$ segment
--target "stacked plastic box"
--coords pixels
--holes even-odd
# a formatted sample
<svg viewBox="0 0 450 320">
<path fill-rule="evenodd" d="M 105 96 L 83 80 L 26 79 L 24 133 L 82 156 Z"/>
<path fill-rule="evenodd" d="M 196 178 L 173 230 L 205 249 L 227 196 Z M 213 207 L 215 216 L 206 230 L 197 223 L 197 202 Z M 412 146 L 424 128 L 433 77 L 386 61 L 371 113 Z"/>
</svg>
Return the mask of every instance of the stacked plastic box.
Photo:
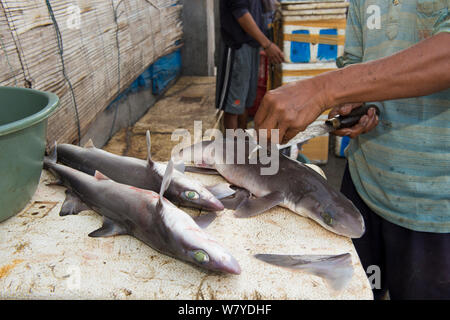
<svg viewBox="0 0 450 320">
<path fill-rule="evenodd" d="M 281 0 L 281 21 L 276 27 L 276 42 L 284 52 L 286 63 L 283 63 L 274 76 L 274 84 L 283 85 L 287 83 L 312 77 L 331 70 L 337 69 L 336 59 L 343 54 L 345 39 L 346 17 L 348 3 L 343 0 L 322 1 Z M 329 135 L 315 138 L 303 145 L 301 153 L 307 157 L 312 163 L 323 164 L 328 161 L 328 151 Z M 324 114 L 317 121 L 323 122 L 328 117 Z"/>
</svg>

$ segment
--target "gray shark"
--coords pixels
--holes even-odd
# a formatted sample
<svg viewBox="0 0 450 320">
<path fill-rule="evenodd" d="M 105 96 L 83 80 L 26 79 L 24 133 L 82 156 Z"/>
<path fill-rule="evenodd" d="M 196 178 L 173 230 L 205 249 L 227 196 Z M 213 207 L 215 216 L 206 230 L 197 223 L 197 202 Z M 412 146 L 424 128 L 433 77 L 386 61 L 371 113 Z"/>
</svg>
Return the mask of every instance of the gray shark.
<svg viewBox="0 0 450 320">
<path fill-rule="evenodd" d="M 69 144 L 63 144 L 57 145 L 57 151 L 58 161 L 73 168 L 86 173 L 92 175 L 98 170 L 116 182 L 134 186 L 138 188 L 159 192 L 165 170 L 167 165 L 159 162 L 153 161 L 150 154 L 150 134 L 147 130 L 147 147 L 148 157 L 147 161 L 135 158 L 116 155 L 95 147 L 90 140 L 84 148 Z M 172 202 L 183 206 L 197 208 L 212 211 L 220 211 L 224 209 L 223 204 L 217 199 L 231 195 L 235 192 L 223 184 L 210 187 L 206 187 L 196 180 L 189 177 L 183 173 L 183 167 L 178 167 L 173 173 L 172 181 L 166 193 L 166 197 Z"/>
<path fill-rule="evenodd" d="M 237 261 L 215 240 L 202 229 L 214 220 L 215 212 L 203 215 L 196 221 L 162 196 L 168 187 L 174 170 L 172 160 L 167 166 L 161 185 L 159 194 L 153 191 L 141 189 L 131 186 L 118 183 L 110 179 L 98 171 L 92 176 L 69 167 L 56 163 L 56 156 L 44 159 L 44 167 L 49 170 L 59 178 L 59 183 L 68 188 L 66 192 L 67 196 L 60 213 L 61 216 L 78 213 L 81 211 L 91 209 L 102 215 L 104 220 L 102 227 L 90 233 L 89 237 L 104 237 L 118 235 L 130 235 L 140 240 L 161 253 L 193 264 L 201 268 L 225 273 L 240 274 L 241 270 Z"/>
<path fill-rule="evenodd" d="M 248 136 L 244 138 L 226 138 L 222 140 L 204 141 L 182 150 L 180 154 L 184 161 L 188 155 L 190 159 L 197 159 L 194 163 L 195 168 L 187 167 L 186 171 L 201 172 L 203 168 L 209 170 L 214 169 L 231 184 L 248 190 L 257 199 L 248 197 L 240 203 L 235 212 L 236 217 L 244 218 L 258 215 L 278 205 L 285 207 L 298 214 L 312 219 L 326 229 L 337 234 L 353 238 L 359 238 L 365 233 L 365 227 L 363 218 L 357 207 L 341 193 L 333 189 L 321 175 L 302 163 L 284 156 L 276 150 L 276 159 L 272 154 L 271 158 L 279 160 L 279 170 L 273 175 L 261 175 L 262 170 L 265 166 L 255 154 L 268 151 L 262 150 L 255 151 L 257 144 Z M 200 150 L 200 157 L 198 152 L 192 158 L 192 151 Z M 244 146 L 243 150 L 237 146 Z M 253 155 L 257 159 L 252 159 Z"/>
</svg>

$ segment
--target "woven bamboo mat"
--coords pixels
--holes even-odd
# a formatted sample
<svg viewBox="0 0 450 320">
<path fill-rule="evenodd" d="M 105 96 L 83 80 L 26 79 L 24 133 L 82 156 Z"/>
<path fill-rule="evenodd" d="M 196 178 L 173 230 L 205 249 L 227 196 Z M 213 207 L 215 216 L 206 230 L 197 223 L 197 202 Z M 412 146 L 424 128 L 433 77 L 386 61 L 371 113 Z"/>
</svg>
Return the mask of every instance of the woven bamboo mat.
<svg viewBox="0 0 450 320">
<path fill-rule="evenodd" d="M 61 105 L 57 112 L 49 119 L 47 140 L 74 143 L 85 132 L 98 113 L 104 110 L 115 97 L 126 88 L 151 64 L 159 58 L 179 48 L 182 35 L 181 8 L 177 0 L 133 0 L 77 1 L 75 7 L 72 1 L 34 0 L 26 1 L 0 0 L 0 86 L 31 87 L 35 89 L 53 92 L 59 96 Z"/>
</svg>

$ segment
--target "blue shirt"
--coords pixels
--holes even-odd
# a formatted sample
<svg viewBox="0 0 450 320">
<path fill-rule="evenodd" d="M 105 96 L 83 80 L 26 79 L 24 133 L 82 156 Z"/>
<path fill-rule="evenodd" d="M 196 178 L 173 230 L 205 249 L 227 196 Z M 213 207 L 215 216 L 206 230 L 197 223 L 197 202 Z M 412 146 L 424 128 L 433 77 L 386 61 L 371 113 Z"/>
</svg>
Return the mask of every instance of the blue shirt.
<svg viewBox="0 0 450 320">
<path fill-rule="evenodd" d="M 262 0 L 220 0 L 220 11 L 221 33 L 223 39 L 226 45 L 234 49 L 238 49 L 245 43 L 256 48 L 260 46 L 260 44 L 242 29 L 237 20 L 247 13 L 250 13 L 258 26 L 263 33 L 265 33 L 267 28 L 266 27 L 263 7 Z"/>
<path fill-rule="evenodd" d="M 375 129 L 352 140 L 347 151 L 347 156 L 352 179 L 360 196 L 374 212 L 392 223 L 417 231 L 444 233 L 450 233 L 450 88 L 428 96 L 380 102 L 382 107 L 379 125 Z M 442 32 L 450 32 L 449 0 L 351 0 L 347 24 L 344 63 L 348 64 L 368 61 L 388 56 L 407 48 L 434 34 Z M 442 43 L 443 46 L 450 48 L 450 43 Z"/>
</svg>

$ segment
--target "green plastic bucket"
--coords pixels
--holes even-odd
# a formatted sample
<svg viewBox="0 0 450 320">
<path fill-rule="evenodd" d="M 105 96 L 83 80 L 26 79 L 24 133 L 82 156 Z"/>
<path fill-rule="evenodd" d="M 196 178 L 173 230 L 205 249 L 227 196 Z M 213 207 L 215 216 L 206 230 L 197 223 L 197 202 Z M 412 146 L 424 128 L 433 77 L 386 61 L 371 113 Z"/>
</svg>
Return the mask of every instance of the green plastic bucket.
<svg viewBox="0 0 450 320">
<path fill-rule="evenodd" d="M 42 171 L 46 142 L 47 119 L 59 105 L 59 100 L 57 96 L 51 93 L 22 88 L 0 87 L 0 222 L 5 220 L 21 211 L 28 203 L 36 191 Z"/>
</svg>

